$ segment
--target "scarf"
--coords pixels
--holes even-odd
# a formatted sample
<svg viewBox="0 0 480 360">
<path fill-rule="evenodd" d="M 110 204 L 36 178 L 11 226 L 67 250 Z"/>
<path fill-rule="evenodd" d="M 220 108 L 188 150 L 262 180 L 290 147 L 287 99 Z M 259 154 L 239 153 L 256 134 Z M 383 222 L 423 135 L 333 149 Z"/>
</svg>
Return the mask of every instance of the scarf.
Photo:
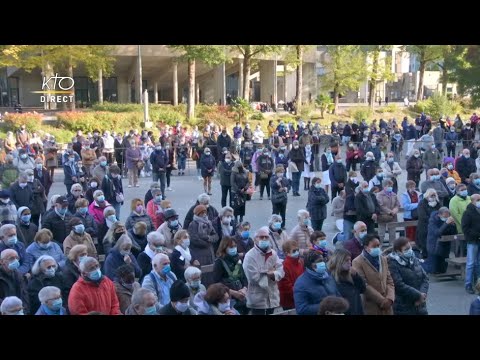
<svg viewBox="0 0 480 360">
<path fill-rule="evenodd" d="M 196 215 L 194 215 L 193 220 L 198 222 L 201 223 L 206 224 L 210 224 L 210 220 L 207 218 L 209 217 L 203 218 Z"/>
<path fill-rule="evenodd" d="M 319 274 L 319 273 L 310 269 L 306 269 L 306 273 L 307 272 L 315 278 L 320 280 L 324 280 L 328 278 L 329 276 L 328 272 L 326 270 L 323 274 Z"/>
<path fill-rule="evenodd" d="M 148 244 L 147 244 L 144 250 L 144 251 L 148 257 L 149 256 L 152 260 L 155 255 L 157 253 L 155 252 L 150 248 Z"/>
<path fill-rule="evenodd" d="M 326 157 L 328 164 L 332 164 L 334 162 L 333 157 L 331 151 L 330 153 L 326 153 Z"/>
<path fill-rule="evenodd" d="M 366 259 L 373 265 L 375 269 L 381 273 L 382 271 L 381 263 L 380 258 L 381 255 L 377 257 L 373 257 L 365 250 L 362 251 L 362 256 Z"/>
<path fill-rule="evenodd" d="M 189 248 L 185 249 L 181 246 L 176 244 L 175 249 L 179 251 L 185 260 L 185 265 L 190 265 L 190 262 L 192 258 Z"/>
<path fill-rule="evenodd" d="M 65 311 L 63 307 L 59 310 L 58 311 L 54 311 L 49 308 L 44 304 L 42 304 L 41 307 L 44 312 L 48 315 L 66 315 Z"/>
<path fill-rule="evenodd" d="M 222 227 L 222 232 L 223 236 L 231 236 L 231 235 L 233 228 L 233 227 L 229 225 L 224 225 L 222 222 L 221 229 Z"/>
<path fill-rule="evenodd" d="M 409 258 L 405 257 L 403 254 L 399 254 L 395 252 L 393 252 L 388 255 L 388 256 L 393 259 L 397 261 L 400 265 L 405 266 L 412 266 L 414 262 L 414 257 L 416 256 L 413 256 Z"/>
</svg>

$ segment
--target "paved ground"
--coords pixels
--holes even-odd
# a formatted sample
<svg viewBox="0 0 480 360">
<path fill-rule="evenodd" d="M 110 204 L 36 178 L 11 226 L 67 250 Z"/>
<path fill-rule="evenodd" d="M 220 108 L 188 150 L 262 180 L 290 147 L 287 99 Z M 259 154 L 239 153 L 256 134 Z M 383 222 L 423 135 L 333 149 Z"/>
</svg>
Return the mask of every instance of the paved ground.
<svg viewBox="0 0 480 360">
<path fill-rule="evenodd" d="M 430 314 L 439 315 L 461 315 L 468 314 L 470 304 L 476 297 L 465 292 L 463 283 L 459 280 L 438 281 L 432 278 L 428 298 L 428 309 Z M 198 195 L 203 192 L 203 182 L 198 180 L 195 168 L 188 168 L 185 176 L 172 176 L 172 192 L 167 192 L 167 196 L 172 202 L 173 207 L 179 212 L 181 222 L 187 211 L 195 202 Z M 263 201 L 259 200 L 259 196 L 257 192 L 247 204 L 245 220 L 250 221 L 254 230 L 266 225 L 271 212 L 271 203 L 265 195 Z M 126 203 L 121 212 L 120 220 L 125 221 L 129 213 L 131 199 L 138 197 L 142 199 L 149 188 L 151 178 L 140 178 L 140 188 L 127 188 L 128 181 L 124 178 L 124 184 Z M 308 192 L 303 191 L 303 179 L 300 189 L 301 197 L 295 197 L 289 196 L 287 208 L 287 218 L 286 227 L 289 232 L 296 224 L 296 214 L 299 209 L 305 209 Z M 63 171 L 57 170 L 55 182 L 49 195 L 66 193 L 63 183 Z M 220 210 L 221 191 L 219 180 L 215 179 L 213 183 L 213 194 L 211 198 L 211 204 Z M 323 230 L 327 233 L 327 237 L 330 242 L 336 232 L 333 217 L 328 217 L 324 224 Z M 399 179 L 400 192 L 405 192 L 406 173 Z M 404 158 L 400 164 L 404 169 Z M 329 215 L 331 210 L 329 205 L 328 210 Z"/>
</svg>

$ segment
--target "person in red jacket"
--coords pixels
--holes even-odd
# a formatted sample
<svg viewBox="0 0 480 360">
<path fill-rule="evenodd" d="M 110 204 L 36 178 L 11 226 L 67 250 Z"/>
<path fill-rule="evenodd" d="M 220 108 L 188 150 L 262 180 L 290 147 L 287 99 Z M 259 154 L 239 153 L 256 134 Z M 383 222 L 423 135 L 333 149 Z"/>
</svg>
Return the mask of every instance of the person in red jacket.
<svg viewBox="0 0 480 360">
<path fill-rule="evenodd" d="M 284 310 L 294 309 L 295 307 L 293 293 L 293 288 L 296 280 L 304 271 L 304 267 L 303 260 L 299 258 L 300 253 L 297 241 L 293 240 L 288 240 L 283 243 L 282 248 L 283 251 L 286 255 L 283 265 L 285 275 L 278 284 L 280 295 L 280 304 Z"/>
<path fill-rule="evenodd" d="M 70 292 L 68 300 L 68 305 L 71 315 L 85 315 L 93 311 L 99 312 L 106 315 L 121 315 L 119 302 L 113 282 L 107 277 L 102 275 L 99 263 L 94 257 L 88 257 L 80 263 L 80 268 L 81 276 L 73 286 Z"/>
</svg>

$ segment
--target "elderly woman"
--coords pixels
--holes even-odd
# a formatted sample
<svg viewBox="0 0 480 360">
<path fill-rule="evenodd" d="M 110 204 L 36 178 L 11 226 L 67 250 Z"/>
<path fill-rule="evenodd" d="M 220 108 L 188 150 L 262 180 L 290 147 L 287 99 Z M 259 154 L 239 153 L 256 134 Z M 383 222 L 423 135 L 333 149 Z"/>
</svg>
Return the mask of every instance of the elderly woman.
<svg viewBox="0 0 480 360">
<path fill-rule="evenodd" d="M 64 267 L 62 268 L 62 272 L 64 280 L 65 290 L 66 294 L 66 298 L 68 299 L 68 295 L 73 284 L 77 281 L 80 276 L 80 271 L 79 266 L 81 261 L 85 259 L 88 256 L 87 251 L 87 247 L 84 245 L 74 245 L 70 251 Z"/>
<path fill-rule="evenodd" d="M 68 202 L 68 209 L 73 215 L 75 212 L 75 205 L 76 201 L 82 198 L 84 198 L 83 193 L 82 185 L 78 183 L 72 185 L 70 192 L 66 197 L 66 198 Z"/>
<path fill-rule="evenodd" d="M 308 195 L 308 199 L 306 207 L 311 216 L 312 228 L 317 231 L 322 230 L 323 223 L 327 216 L 327 205 L 329 201 L 329 197 L 325 191 L 322 187 L 321 182 L 321 178 L 315 177 L 312 180 L 312 185 L 309 189 Z"/>
<path fill-rule="evenodd" d="M 242 267 L 242 262 L 239 257 L 235 240 L 231 237 L 224 237 L 221 241 L 217 253 L 217 258 L 214 265 L 213 274 L 213 281 L 216 283 L 224 283 L 230 290 L 230 296 L 235 299 L 231 305 L 241 314 L 246 315 L 248 310 L 246 306 L 246 300 L 245 296 L 247 291 L 248 282 Z"/>
<path fill-rule="evenodd" d="M 164 217 L 165 221 L 160 226 L 157 230 L 165 239 L 166 245 L 171 251 L 174 247 L 174 237 L 178 231 L 182 230 L 182 226 L 179 222 L 179 217 L 177 213 L 174 209 L 169 209 L 164 212 Z"/>
<path fill-rule="evenodd" d="M 306 255 L 304 259 L 305 272 L 298 278 L 294 285 L 293 291 L 295 307 L 298 315 L 315 315 L 317 314 L 320 302 L 328 295 L 340 296 L 334 280 L 327 271 L 327 267 L 322 255 L 314 251 L 309 251 Z"/>
<path fill-rule="evenodd" d="M 255 247 L 246 254 L 244 259 L 243 266 L 248 282 L 247 297 L 247 307 L 250 307 L 252 315 L 268 315 L 273 314 L 275 308 L 279 306 L 279 297 L 278 282 L 284 277 L 284 272 L 282 262 L 275 250 L 271 249 L 270 235 L 268 227 L 262 227 L 255 233 Z"/>
<path fill-rule="evenodd" d="M 18 240 L 23 242 L 27 246 L 31 244 L 35 235 L 38 231 L 38 226 L 31 221 L 31 217 L 32 217 L 30 209 L 24 206 L 18 209 L 17 214 L 18 215 L 16 223 L 17 229 L 17 234 Z"/>
<path fill-rule="evenodd" d="M 20 173 L 17 181 L 13 183 L 9 190 L 10 192 L 10 198 L 17 208 L 24 206 L 31 206 L 33 203 L 33 192 L 32 188 L 28 186 L 28 176 L 24 173 Z"/>
<path fill-rule="evenodd" d="M 128 234 L 133 243 L 132 249 L 132 253 L 136 258 L 140 254 L 147 244 L 147 225 L 144 221 L 136 222 L 132 229 L 128 230 Z"/>
<path fill-rule="evenodd" d="M 167 255 L 161 253 L 157 253 L 152 260 L 152 271 L 143 278 L 142 287 L 151 290 L 156 296 L 158 300 L 157 307 L 158 309 L 168 304 L 170 300 L 169 292 L 172 285 L 177 279 L 175 275 L 171 270 L 170 261 Z"/>
<path fill-rule="evenodd" d="M 190 291 L 190 306 L 197 310 L 197 307 L 194 302 L 194 299 L 197 294 L 201 292 L 205 292 L 206 290 L 205 286 L 201 282 L 202 271 L 198 267 L 190 266 L 185 270 L 184 275 L 185 280 L 188 287 Z"/>
<path fill-rule="evenodd" d="M 230 295 L 230 291 L 228 287 L 221 283 L 217 283 L 209 286 L 208 291 L 198 293 L 195 297 L 195 305 L 197 306 L 199 315 L 240 315 L 235 309 L 231 307 Z"/>
<path fill-rule="evenodd" d="M 79 218 L 82 222 L 85 227 L 85 232 L 89 234 L 92 239 L 98 239 L 98 226 L 93 217 L 88 211 L 89 209 L 89 203 L 87 199 L 82 198 L 75 201 L 75 208 L 74 217 Z M 105 209 L 104 212 L 105 214 Z"/>
<path fill-rule="evenodd" d="M 404 209 L 403 219 L 406 221 L 418 220 L 418 207 L 420 203 L 422 194 L 416 190 L 416 184 L 413 180 L 408 180 L 406 184 L 406 192 L 401 194 L 401 204 Z M 416 226 L 411 226 L 406 228 L 406 237 L 411 241 L 415 241 L 416 237 Z"/>
<path fill-rule="evenodd" d="M 308 241 L 310 237 L 314 230 L 311 226 L 311 222 L 310 213 L 306 210 L 299 210 L 297 213 L 297 219 L 298 223 L 292 230 L 290 234 L 290 239 L 295 241 L 299 244 L 301 256 L 307 250 L 308 246 Z"/>
<path fill-rule="evenodd" d="M 156 229 L 160 226 L 162 222 L 162 217 L 159 215 L 163 214 L 163 210 L 161 205 L 163 197 L 162 196 L 161 190 L 159 188 L 155 188 L 151 190 L 153 198 L 147 203 L 147 215 L 152 219 L 153 227 Z"/>
<path fill-rule="evenodd" d="M 286 210 L 288 199 L 287 193 L 290 190 L 291 184 L 290 180 L 285 177 L 285 168 L 282 166 L 277 166 L 275 170 L 275 175 L 271 178 L 271 182 L 270 186 L 272 190 L 272 213 L 279 215 L 283 220 L 281 226 L 282 229 L 285 229 L 285 224 Z"/>
<path fill-rule="evenodd" d="M 38 296 L 39 291 L 46 286 L 54 286 L 58 288 L 62 291 L 62 297 L 65 302 L 67 299 L 67 293 L 65 287 L 63 276 L 58 267 L 58 265 L 54 258 L 48 255 L 41 255 L 32 267 L 32 276 L 28 283 L 28 287 L 27 288 L 29 297 L 30 311 L 31 314 L 35 314 L 41 305 Z"/>
<path fill-rule="evenodd" d="M 17 219 L 17 208 L 13 202 L 10 199 L 11 194 L 9 190 L 0 190 L 0 224 L 15 224 Z"/>
<path fill-rule="evenodd" d="M 382 183 L 383 187 L 383 190 L 379 192 L 376 196 L 378 204 L 380 208 L 380 212 L 377 217 L 378 227 L 378 231 L 381 241 L 384 241 L 385 237 L 386 229 L 387 224 L 393 222 L 397 222 L 397 216 L 400 206 L 400 204 L 397 196 L 393 190 L 393 181 L 389 179 L 385 179 Z"/>
<path fill-rule="evenodd" d="M 188 232 L 190 235 L 190 250 L 193 258 L 197 259 L 202 266 L 205 265 L 213 264 L 214 260 L 214 246 L 218 241 L 218 235 L 208 218 L 207 209 L 204 205 L 198 205 L 194 211 L 194 217 L 188 228 Z"/>
<path fill-rule="evenodd" d="M 137 261 L 142 271 L 142 275 L 140 278 L 139 282 L 142 283 L 144 277 L 151 272 L 152 268 L 151 262 L 156 253 L 163 253 L 169 256 L 169 252 L 166 246 L 165 240 L 163 235 L 155 231 L 152 231 L 147 236 L 147 244 L 144 249 L 137 257 Z"/>
<path fill-rule="evenodd" d="M 89 212 L 93 217 L 96 223 L 101 225 L 104 221 L 104 210 L 110 205 L 105 199 L 105 198 L 104 194 L 102 190 L 97 190 L 93 193 L 94 201 L 90 204 L 89 208 Z"/>
<path fill-rule="evenodd" d="M 57 243 L 53 241 L 53 236 L 51 231 L 47 229 L 42 229 L 35 235 L 34 242 L 28 246 L 26 250 L 27 260 L 28 264 L 34 264 L 37 259 L 43 255 L 48 255 L 54 258 L 60 267 L 62 267 L 65 265 L 66 257 Z"/>
<path fill-rule="evenodd" d="M 15 250 L 19 258 L 19 265 L 18 270 L 21 274 L 25 274 L 29 272 L 33 263 L 31 258 L 27 255 L 25 245 L 21 242 L 19 242 L 16 233 L 17 231 L 15 225 L 11 224 L 5 224 L 0 227 L 0 251 L 4 250 L 9 249 Z"/>
<path fill-rule="evenodd" d="M 272 244 L 273 249 L 276 251 L 278 256 L 283 259 L 285 256 L 282 249 L 283 243 L 288 240 L 288 236 L 286 232 L 282 227 L 283 222 L 282 221 L 282 216 L 275 214 L 270 217 L 268 224 L 269 231 L 270 237 Z M 252 245 L 253 248 L 253 242 Z"/>
<path fill-rule="evenodd" d="M 422 256 L 425 260 L 428 256 L 427 247 L 427 243 L 428 225 L 431 214 L 435 211 L 439 211 L 441 204 L 435 189 L 428 189 L 425 193 L 423 198 L 420 202 L 418 208 L 418 221 L 416 235 L 416 243 L 417 247 L 421 250 Z"/>
<path fill-rule="evenodd" d="M 67 311 L 63 305 L 63 301 L 61 291 L 58 287 L 54 286 L 45 286 L 40 290 L 38 294 L 38 298 L 41 304 L 38 310 L 34 315 L 67 315 Z"/>
<path fill-rule="evenodd" d="M 97 236 L 98 241 L 97 250 L 99 254 L 105 254 L 105 251 L 103 247 L 103 240 L 111 227 L 114 223 L 118 221 L 117 215 L 115 210 L 112 206 L 108 206 L 110 207 L 105 208 L 103 213 L 104 215 L 104 220 L 102 224 L 98 224 L 98 238 Z"/>
<path fill-rule="evenodd" d="M 158 310 L 156 305 L 158 300 L 153 292 L 147 289 L 143 288 L 139 288 L 133 292 L 131 300 L 131 305 L 125 310 L 125 315 L 159 315 Z"/>
<path fill-rule="evenodd" d="M 129 182 L 128 187 L 131 188 L 132 186 L 139 187 L 138 182 L 138 172 L 139 170 L 138 165 L 142 158 L 141 150 L 137 146 L 135 140 L 130 140 L 130 147 L 127 148 L 125 153 L 126 161 L 126 166 L 128 170 L 128 178 Z"/>
<path fill-rule="evenodd" d="M 454 218 L 451 216 L 450 211 L 447 207 L 442 207 L 437 211 L 432 212 L 428 223 L 427 246 L 428 257 L 423 265 L 427 273 L 431 273 L 436 274 L 445 273 L 448 267 L 448 263 L 444 260 L 450 256 L 451 242 L 439 242 L 440 238 L 445 235 L 455 235 L 458 233 Z"/>
<path fill-rule="evenodd" d="M 134 198 L 131 203 L 131 213 L 127 219 L 125 225 L 128 231 L 133 227 L 135 223 L 141 221 L 147 223 L 147 233 L 148 233 L 154 230 L 152 221 L 145 211 L 144 204 L 143 200 L 138 198 Z"/>
<path fill-rule="evenodd" d="M 352 260 L 350 252 L 344 249 L 336 249 L 327 264 L 328 270 L 335 281 L 338 290 L 342 297 L 347 300 L 350 305 L 346 315 L 364 315 L 362 300 L 360 295 L 365 293 L 366 288 L 366 284 L 362 277 L 354 270 L 352 268 L 351 260 Z"/>
<path fill-rule="evenodd" d="M 395 291 L 395 300 L 393 306 L 394 315 L 428 315 L 426 304 L 426 300 L 429 287 L 429 280 L 427 275 L 414 253 L 408 238 L 404 237 L 400 237 L 393 242 L 393 252 L 388 255 L 388 263 L 390 272 L 394 283 Z"/>
<path fill-rule="evenodd" d="M 292 180 L 293 196 L 300 196 L 299 189 L 301 173 L 303 172 L 304 168 L 305 158 L 304 151 L 300 148 L 298 140 L 294 140 L 293 143 L 293 147 L 288 154 L 289 164 L 289 171 L 291 171 L 292 176 Z"/>
<path fill-rule="evenodd" d="M 245 221 L 238 225 L 237 226 L 237 230 L 234 240 L 235 238 L 238 253 L 240 258 L 243 259 L 245 254 L 252 248 L 254 247 L 254 243 L 251 237 L 251 231 L 250 233 L 251 226 L 248 221 Z"/>
<path fill-rule="evenodd" d="M 294 303 L 293 290 L 294 285 L 298 277 L 304 273 L 304 264 L 302 259 L 300 259 L 300 254 L 297 242 L 293 240 L 288 240 L 283 243 L 282 247 L 283 251 L 286 255 L 283 265 L 285 276 L 280 280 L 278 284 L 280 295 L 280 304 L 284 310 L 294 309 L 295 305 Z"/>
<path fill-rule="evenodd" d="M 22 299 L 26 308 L 28 309 L 28 296 L 26 286 L 25 278 L 22 273 L 18 270 L 20 265 L 18 253 L 13 249 L 6 249 L 0 252 L 0 299 L 10 296 L 16 296 Z"/>
<path fill-rule="evenodd" d="M 233 215 L 234 213 L 233 209 L 227 205 L 221 209 L 217 218 L 212 221 L 212 224 L 218 234 L 219 240 L 214 247 L 215 252 L 218 248 L 219 243 L 224 236 L 229 236 L 227 237 L 235 236 L 237 225 L 236 221 Z"/>
<path fill-rule="evenodd" d="M 104 251 L 107 255 L 114 246 L 118 240 L 123 234 L 127 234 L 124 224 L 125 223 L 119 222 L 121 221 L 117 221 L 113 223 L 105 236 L 103 240 L 103 249 Z"/>
<path fill-rule="evenodd" d="M 0 306 L 0 309 L 1 315 L 25 315 L 24 312 L 24 307 L 22 303 L 22 300 L 15 296 L 10 296 L 4 298 Z"/>
<path fill-rule="evenodd" d="M 135 277 L 139 278 L 143 274 L 139 266 L 135 257 L 131 252 L 132 244 L 132 240 L 124 233 L 118 240 L 107 256 L 104 265 L 104 269 L 105 275 L 113 281 L 115 277 L 115 273 L 118 268 L 124 264 L 132 265 L 135 271 Z"/>
<path fill-rule="evenodd" d="M 180 230 L 175 234 L 174 241 L 174 249 L 170 257 L 171 263 L 172 272 L 176 275 L 179 280 L 185 281 L 184 275 L 184 271 L 192 264 L 195 266 L 200 266 L 200 264 L 197 260 L 193 259 L 189 249 L 190 245 L 190 236 L 186 230 Z"/>
<path fill-rule="evenodd" d="M 352 262 L 353 269 L 366 281 L 366 289 L 363 298 L 363 307 L 366 315 L 393 315 L 393 311 L 392 306 L 395 299 L 394 284 L 389 269 L 387 259 L 381 255 L 380 242 L 377 235 L 367 235 L 363 240 L 363 244 L 364 248 L 361 254 L 355 258 Z"/>
<path fill-rule="evenodd" d="M 234 163 L 230 177 L 231 185 L 231 193 L 233 201 L 236 205 L 234 208 L 234 213 L 235 219 L 242 223 L 245 214 L 247 191 L 250 185 L 249 176 L 248 178 L 249 173 L 247 169 L 245 169 L 241 161 L 239 160 Z"/>
<path fill-rule="evenodd" d="M 70 220 L 69 225 L 72 229 L 69 235 L 65 239 L 63 243 L 64 252 L 67 257 L 72 247 L 76 245 L 83 245 L 87 246 L 88 256 L 98 258 L 98 254 L 92 239 L 90 235 L 85 231 L 85 225 L 83 224 L 81 219 L 77 217 L 74 217 Z"/>
<path fill-rule="evenodd" d="M 183 225 L 184 229 L 188 229 L 190 223 L 192 222 L 194 214 L 194 209 L 199 205 L 204 205 L 207 209 L 207 218 L 211 221 L 218 217 L 218 212 L 215 207 L 214 208 L 212 204 L 210 204 L 210 197 L 208 194 L 204 193 L 199 195 L 195 204 L 190 208 L 185 217 L 185 218 Z"/>
<path fill-rule="evenodd" d="M 119 301 L 120 306 L 120 310 L 123 314 L 130 305 L 132 300 L 132 294 L 136 289 L 140 288 L 140 284 L 135 281 L 135 270 L 133 266 L 129 264 L 124 264 L 116 269 L 115 276 L 116 274 L 114 284 L 116 293 Z"/>
</svg>

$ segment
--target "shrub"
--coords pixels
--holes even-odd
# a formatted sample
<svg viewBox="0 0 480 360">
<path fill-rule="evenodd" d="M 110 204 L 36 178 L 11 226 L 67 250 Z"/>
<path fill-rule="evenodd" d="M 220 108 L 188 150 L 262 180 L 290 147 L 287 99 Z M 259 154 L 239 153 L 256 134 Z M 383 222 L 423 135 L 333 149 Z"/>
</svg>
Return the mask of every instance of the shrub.
<svg viewBox="0 0 480 360">
<path fill-rule="evenodd" d="M 259 112 L 255 112 L 254 114 L 250 116 L 250 119 L 253 120 L 264 120 L 265 118 L 263 114 L 264 113 Z"/>
<path fill-rule="evenodd" d="M 372 116 L 372 111 L 370 107 L 355 107 L 348 110 L 348 112 L 349 116 L 355 119 L 355 120 L 360 121 L 364 119 L 366 120 L 370 117 Z"/>
<path fill-rule="evenodd" d="M 230 106 L 230 110 L 237 114 L 237 120 L 242 120 L 248 118 L 249 115 L 254 111 L 248 101 L 242 98 L 237 98 L 232 101 L 232 105 Z"/>
<path fill-rule="evenodd" d="M 309 118 L 315 110 L 315 106 L 312 102 L 312 104 L 304 104 L 302 105 L 300 110 L 300 114 L 299 114 L 301 118 L 306 119 L 304 118 Z"/>
<path fill-rule="evenodd" d="M 418 113 L 427 113 L 427 108 L 428 110 L 431 106 L 431 100 L 429 99 L 425 99 L 427 100 L 421 100 L 417 101 L 415 105 L 413 107 L 413 111 L 417 112 Z"/>
<path fill-rule="evenodd" d="M 81 131 L 91 132 L 96 129 L 101 130 L 127 131 L 133 128 L 141 128 L 143 120 L 143 113 L 137 112 L 131 112 L 121 113 L 98 111 L 81 112 L 77 111 L 73 112 L 61 112 L 57 114 L 58 123 L 62 127 L 71 131 L 83 130 Z"/>
<path fill-rule="evenodd" d="M 454 100 L 450 100 L 445 96 L 435 93 L 428 100 L 418 101 L 415 105 L 414 110 L 419 113 L 423 112 L 428 115 L 430 115 L 433 119 L 437 119 L 443 116 L 450 116 L 458 113 L 462 113 L 463 109 L 460 103 Z"/>
<path fill-rule="evenodd" d="M 14 131 L 18 129 L 21 125 L 25 125 L 28 131 L 32 131 L 36 130 L 41 126 L 43 118 L 42 114 L 34 113 L 9 113 L 3 117 L 5 123 L 8 129 Z"/>
</svg>

